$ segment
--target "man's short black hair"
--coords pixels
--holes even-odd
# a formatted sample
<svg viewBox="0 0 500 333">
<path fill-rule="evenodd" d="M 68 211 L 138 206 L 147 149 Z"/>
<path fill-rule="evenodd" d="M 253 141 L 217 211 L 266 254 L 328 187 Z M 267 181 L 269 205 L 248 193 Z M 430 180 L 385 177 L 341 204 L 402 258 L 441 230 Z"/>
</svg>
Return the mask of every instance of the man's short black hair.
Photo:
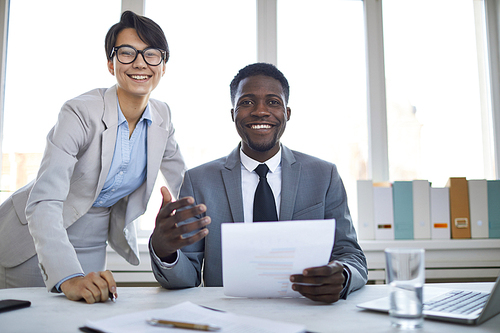
<svg viewBox="0 0 500 333">
<path fill-rule="evenodd" d="M 119 22 L 113 25 L 108 32 L 105 39 L 105 47 L 107 59 L 111 60 L 112 51 L 115 45 L 118 34 L 123 30 L 127 28 L 131 28 L 135 29 L 140 39 L 145 43 L 151 47 L 158 48 L 165 51 L 165 64 L 169 58 L 169 50 L 167 41 L 164 33 L 160 26 L 152 20 L 146 17 L 138 15 L 131 11 L 124 11 Z"/>
<path fill-rule="evenodd" d="M 239 84 L 243 79 L 253 76 L 262 75 L 271 77 L 277 80 L 281 83 L 285 97 L 285 103 L 288 104 L 289 94 L 289 85 L 287 80 L 281 71 L 278 70 L 274 65 L 267 63 L 253 63 L 255 64 L 248 65 L 240 70 L 236 76 L 233 79 L 230 86 L 231 101 L 234 107 L 236 101 L 235 100 L 236 92 L 238 88 Z"/>
</svg>

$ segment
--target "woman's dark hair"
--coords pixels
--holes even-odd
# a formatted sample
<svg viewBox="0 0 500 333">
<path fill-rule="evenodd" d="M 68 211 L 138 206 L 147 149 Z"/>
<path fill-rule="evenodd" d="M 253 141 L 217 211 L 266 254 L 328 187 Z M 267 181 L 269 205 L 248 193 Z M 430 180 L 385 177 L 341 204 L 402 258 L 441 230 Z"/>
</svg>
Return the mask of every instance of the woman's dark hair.
<svg viewBox="0 0 500 333">
<path fill-rule="evenodd" d="M 118 34 L 123 30 L 127 28 L 131 28 L 135 29 L 140 39 L 145 43 L 151 47 L 158 48 L 166 52 L 164 61 L 167 62 L 169 58 L 169 50 L 167 41 L 164 32 L 158 24 L 146 17 L 138 15 L 131 11 L 125 11 L 121 16 L 120 22 L 117 23 L 110 28 L 105 39 L 105 47 L 107 59 L 111 60 L 112 51 L 115 45 Z"/>
</svg>

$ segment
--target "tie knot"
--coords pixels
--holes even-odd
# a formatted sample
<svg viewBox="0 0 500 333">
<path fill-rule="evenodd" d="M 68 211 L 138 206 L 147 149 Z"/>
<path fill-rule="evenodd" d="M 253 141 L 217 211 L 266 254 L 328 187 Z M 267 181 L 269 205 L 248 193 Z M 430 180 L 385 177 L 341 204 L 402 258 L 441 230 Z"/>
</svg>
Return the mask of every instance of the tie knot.
<svg viewBox="0 0 500 333">
<path fill-rule="evenodd" d="M 266 178 L 267 172 L 268 174 L 269 169 L 266 164 L 259 164 L 256 168 L 255 170 L 257 174 L 258 174 L 260 178 Z"/>
</svg>

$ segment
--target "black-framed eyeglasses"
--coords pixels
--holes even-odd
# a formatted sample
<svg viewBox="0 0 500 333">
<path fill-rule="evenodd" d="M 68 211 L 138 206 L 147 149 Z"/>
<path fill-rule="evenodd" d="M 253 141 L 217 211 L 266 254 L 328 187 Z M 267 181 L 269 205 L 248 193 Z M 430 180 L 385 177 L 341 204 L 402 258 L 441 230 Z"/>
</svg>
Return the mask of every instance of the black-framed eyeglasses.
<svg viewBox="0 0 500 333">
<path fill-rule="evenodd" d="M 112 54 L 111 52 L 110 58 L 116 55 L 119 62 L 123 64 L 128 64 L 133 63 L 136 59 L 139 53 L 141 54 L 144 60 L 148 65 L 153 66 L 158 66 L 165 58 L 165 54 L 166 52 L 160 49 L 152 47 L 149 47 L 142 50 L 136 50 L 133 46 L 127 45 L 122 45 L 118 47 L 113 47 Z"/>
</svg>

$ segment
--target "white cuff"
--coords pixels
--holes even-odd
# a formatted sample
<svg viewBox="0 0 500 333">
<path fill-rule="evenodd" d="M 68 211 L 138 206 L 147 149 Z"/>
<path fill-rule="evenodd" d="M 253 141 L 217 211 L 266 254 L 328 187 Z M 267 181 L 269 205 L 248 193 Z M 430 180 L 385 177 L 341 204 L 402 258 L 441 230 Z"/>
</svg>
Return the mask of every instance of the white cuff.
<svg viewBox="0 0 500 333">
<path fill-rule="evenodd" d="M 165 269 L 169 269 L 175 266 L 177 263 L 179 259 L 180 254 L 180 250 L 177 250 L 177 255 L 176 260 L 172 263 L 163 262 L 156 254 L 153 249 L 150 240 L 149 244 L 149 248 L 150 252 L 151 253 L 154 260 L 160 267 Z"/>
</svg>

